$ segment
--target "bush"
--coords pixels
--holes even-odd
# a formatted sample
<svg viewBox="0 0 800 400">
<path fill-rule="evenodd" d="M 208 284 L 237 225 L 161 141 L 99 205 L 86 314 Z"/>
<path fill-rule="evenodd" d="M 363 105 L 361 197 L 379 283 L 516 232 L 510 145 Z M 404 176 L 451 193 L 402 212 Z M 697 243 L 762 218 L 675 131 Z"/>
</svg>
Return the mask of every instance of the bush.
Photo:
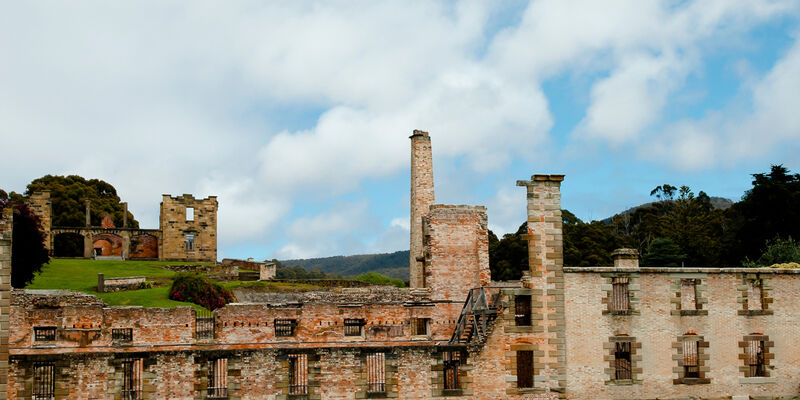
<svg viewBox="0 0 800 400">
<path fill-rule="evenodd" d="M 235 301 L 235 297 L 231 291 L 214 282 L 209 281 L 205 276 L 197 273 L 177 273 L 169 293 L 169 298 L 178 301 L 191 302 L 202 306 L 210 310 L 214 310 L 222 307 L 231 302 Z"/>
<path fill-rule="evenodd" d="M 376 285 L 391 285 L 396 287 L 401 288 L 405 287 L 405 283 L 400 279 L 396 279 L 387 277 L 381 274 L 374 272 L 370 272 L 357 276 L 355 279 L 359 281 L 370 283 Z"/>
<path fill-rule="evenodd" d="M 743 260 L 743 266 L 748 267 L 759 267 L 770 266 L 776 264 L 800 263 L 800 242 L 794 240 L 790 237 L 783 239 L 779 237 L 775 238 L 766 242 L 764 251 L 756 261 L 751 261 L 748 259 Z"/>
</svg>

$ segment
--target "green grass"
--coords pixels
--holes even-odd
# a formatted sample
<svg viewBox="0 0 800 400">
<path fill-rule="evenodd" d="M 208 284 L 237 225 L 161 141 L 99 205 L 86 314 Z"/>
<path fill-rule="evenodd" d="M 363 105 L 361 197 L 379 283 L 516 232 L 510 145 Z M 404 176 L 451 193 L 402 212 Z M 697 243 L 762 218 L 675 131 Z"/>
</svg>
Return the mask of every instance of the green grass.
<svg viewBox="0 0 800 400">
<path fill-rule="evenodd" d="M 63 289 L 79 291 L 97 296 L 110 305 L 136 305 L 148 307 L 168 307 L 187 306 L 200 307 L 191 303 L 169 300 L 168 295 L 171 279 L 177 273 L 160 268 L 164 265 L 181 265 L 186 263 L 179 262 L 139 261 L 78 260 L 74 259 L 51 259 L 50 263 L 45 265 L 29 286 L 25 289 Z M 109 293 L 96 293 L 97 273 L 103 273 L 106 277 L 143 276 L 152 281 L 167 281 L 165 286 L 147 289 Z"/>
<path fill-rule="evenodd" d="M 29 286 L 25 289 L 61 289 L 78 291 L 97 296 L 110 305 L 132 305 L 148 307 L 165 307 L 190 306 L 201 309 L 202 307 L 192 303 L 169 300 L 168 295 L 175 272 L 162 269 L 162 265 L 184 265 L 184 262 L 88 260 L 76 259 L 51 259 L 50 263 L 45 265 Z M 107 293 L 96 293 L 97 273 L 103 273 L 106 278 L 134 276 L 145 276 L 147 280 L 162 283 L 163 286 L 146 289 Z M 296 292 L 320 289 L 318 285 L 297 283 L 245 281 L 219 282 L 228 289 L 244 288 L 261 290 L 269 292 Z"/>
</svg>

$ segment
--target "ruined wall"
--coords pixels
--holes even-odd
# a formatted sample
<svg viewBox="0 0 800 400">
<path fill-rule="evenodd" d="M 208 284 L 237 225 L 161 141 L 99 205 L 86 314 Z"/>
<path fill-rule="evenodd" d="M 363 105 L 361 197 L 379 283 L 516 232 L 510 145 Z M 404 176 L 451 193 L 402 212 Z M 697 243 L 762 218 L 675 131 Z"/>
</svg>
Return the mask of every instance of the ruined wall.
<svg viewBox="0 0 800 400">
<path fill-rule="evenodd" d="M 431 140 L 427 132 L 415 130 L 411 137 L 411 177 L 410 200 L 410 286 L 417 288 L 424 287 L 424 266 L 422 261 L 423 249 L 422 218 L 428 214 L 429 207 L 435 203 L 432 159 Z"/>
<path fill-rule="evenodd" d="M 205 199 L 196 199 L 191 195 L 185 194 L 178 197 L 173 197 L 169 195 L 163 195 L 160 214 L 160 228 L 162 232 L 162 240 L 159 247 L 160 251 L 159 259 L 164 260 L 211 262 L 217 261 L 217 213 L 218 205 L 216 196 L 211 196 Z M 187 249 L 186 234 L 194 235 L 194 249 Z M 193 208 L 193 217 L 191 221 L 187 219 L 187 208 Z"/>
<path fill-rule="evenodd" d="M 423 285 L 431 290 L 433 300 L 465 301 L 470 289 L 487 285 L 491 281 L 488 256 L 488 221 L 485 207 L 474 206 L 432 205 L 427 216 L 423 217 L 424 251 L 425 256 Z"/>
<path fill-rule="evenodd" d="M 131 239 L 130 251 L 129 258 L 134 259 L 156 259 L 159 257 L 158 238 L 155 236 L 145 234 L 134 236 Z"/>
<path fill-rule="evenodd" d="M 40 227 L 45 236 L 44 242 L 45 246 L 48 250 L 52 251 L 52 244 L 50 241 L 50 235 L 52 224 L 52 204 L 49 191 L 44 191 L 40 192 L 35 192 L 30 196 L 29 203 L 31 210 L 40 218 Z"/>
<path fill-rule="evenodd" d="M 12 243 L 13 211 L 10 207 L 5 209 L 0 209 L 0 400 L 5 400 L 7 397 L 7 383 L 9 355 L 9 334 L 10 324 L 9 322 L 11 290 L 11 255 Z"/>
<path fill-rule="evenodd" d="M 744 312 L 744 279 L 753 269 L 728 269 L 654 268 L 609 268 L 569 268 L 565 276 L 568 380 L 567 394 L 570 398 L 623 399 L 687 398 L 691 396 L 706 398 L 729 398 L 725 396 L 749 395 L 755 398 L 793 397 L 800 395 L 800 350 L 797 346 L 797 316 L 800 312 L 800 271 L 755 269 L 764 284 L 768 312 Z M 641 358 L 634 367 L 641 369 L 635 384 L 610 382 L 609 365 L 609 338 L 622 333 L 632 337 L 642 346 L 636 352 Z M 681 372 L 678 337 L 694 330 L 709 346 L 703 349 L 705 378 L 711 379 L 709 384 L 686 384 L 675 382 Z M 741 369 L 744 364 L 741 344 L 745 336 L 755 332 L 764 333 L 774 345 L 770 350 L 774 357 L 768 360 L 768 378 L 746 378 Z M 627 316 L 604 313 L 608 305 L 602 301 L 609 289 L 611 276 L 629 276 L 633 313 Z M 681 279 L 697 279 L 703 312 L 679 312 Z"/>
</svg>

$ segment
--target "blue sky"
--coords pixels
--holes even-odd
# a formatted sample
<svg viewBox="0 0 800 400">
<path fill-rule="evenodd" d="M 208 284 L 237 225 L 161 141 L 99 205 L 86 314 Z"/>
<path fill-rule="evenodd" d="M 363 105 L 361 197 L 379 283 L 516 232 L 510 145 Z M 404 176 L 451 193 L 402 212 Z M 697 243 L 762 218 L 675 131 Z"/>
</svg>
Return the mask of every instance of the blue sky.
<svg viewBox="0 0 800 400">
<path fill-rule="evenodd" d="M 491 229 L 500 234 L 512 231 L 524 220 L 524 191 L 514 183 L 535 173 L 564 173 L 563 206 L 584 220 L 601 219 L 648 200 L 650 189 L 666 182 L 737 200 L 750 185 L 750 174 L 767 171 L 772 163 L 800 172 L 800 3 L 792 0 L 615 1 L 513 0 L 506 1 L 250 2 L 7 2 L 0 6 L 0 130 L 4 151 L 0 161 L 0 187 L 21 192 L 29 181 L 45 174 L 78 174 L 112 182 L 143 226 L 157 227 L 160 194 L 219 195 L 220 257 L 291 258 L 393 251 L 408 248 L 409 139 L 412 129 L 428 130 L 432 136 L 437 203 L 487 205 Z"/>
</svg>

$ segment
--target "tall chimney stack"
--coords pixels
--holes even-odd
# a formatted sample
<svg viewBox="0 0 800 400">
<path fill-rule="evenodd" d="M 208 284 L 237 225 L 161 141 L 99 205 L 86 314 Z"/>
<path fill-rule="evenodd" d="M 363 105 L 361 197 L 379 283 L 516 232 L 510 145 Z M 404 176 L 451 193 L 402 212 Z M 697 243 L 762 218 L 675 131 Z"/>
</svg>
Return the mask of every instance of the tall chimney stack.
<svg viewBox="0 0 800 400">
<path fill-rule="evenodd" d="M 422 219 L 428 215 L 430 206 L 434 204 L 434 189 L 431 142 L 428 132 L 414 130 L 411 136 L 411 162 L 410 215 L 410 287 L 415 288 L 425 287 L 424 276 L 423 250 Z"/>
</svg>

